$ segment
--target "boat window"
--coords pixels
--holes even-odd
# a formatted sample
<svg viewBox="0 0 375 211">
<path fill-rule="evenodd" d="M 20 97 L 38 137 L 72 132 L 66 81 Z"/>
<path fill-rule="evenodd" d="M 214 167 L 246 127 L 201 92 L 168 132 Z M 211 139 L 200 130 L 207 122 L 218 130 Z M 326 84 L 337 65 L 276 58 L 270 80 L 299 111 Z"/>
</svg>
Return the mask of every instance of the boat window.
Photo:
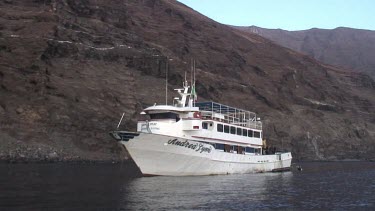
<svg viewBox="0 0 375 211">
<path fill-rule="evenodd" d="M 224 151 L 227 152 L 231 152 L 231 150 L 232 150 L 230 145 L 226 145 L 225 143 L 224 147 Z"/>
<path fill-rule="evenodd" d="M 237 152 L 238 150 L 238 146 L 232 146 L 232 150 L 233 152 Z"/>
<path fill-rule="evenodd" d="M 224 144 L 220 144 L 216 143 L 215 145 L 215 149 L 220 150 L 224 150 Z"/>
<path fill-rule="evenodd" d="M 229 133 L 229 126 L 228 125 L 224 125 L 224 131 L 225 133 Z"/>
<path fill-rule="evenodd" d="M 238 150 L 237 153 L 240 154 L 244 154 L 245 153 L 244 148 L 245 147 L 238 146 Z"/>
<path fill-rule="evenodd" d="M 248 137 L 253 137 L 253 131 L 252 130 L 248 130 Z"/>
<path fill-rule="evenodd" d="M 232 126 L 230 128 L 230 133 L 232 134 L 236 134 L 236 128 Z"/>
<path fill-rule="evenodd" d="M 254 148 L 249 147 L 245 147 L 247 148 L 245 149 L 247 153 L 254 153 L 255 152 Z"/>
<path fill-rule="evenodd" d="M 243 134 L 242 132 L 243 136 L 247 136 L 248 135 L 247 131 L 249 131 L 247 129 L 243 129 Z"/>
<path fill-rule="evenodd" d="M 241 128 L 237 128 L 237 135 L 242 135 L 242 129 Z"/>
<path fill-rule="evenodd" d="M 202 129 L 208 129 L 208 123 L 207 122 L 203 122 L 202 125 Z"/>
<path fill-rule="evenodd" d="M 260 138 L 260 132 L 256 131 L 254 131 L 254 137 L 259 138 Z"/>
<path fill-rule="evenodd" d="M 223 132 L 223 125 L 221 124 L 217 124 L 217 131 L 219 132 Z"/>
<path fill-rule="evenodd" d="M 160 113 L 150 114 L 150 118 L 153 119 L 176 119 L 177 122 L 180 118 L 179 118 L 178 114 L 173 113 L 169 112 L 166 112 L 168 113 Z"/>
</svg>

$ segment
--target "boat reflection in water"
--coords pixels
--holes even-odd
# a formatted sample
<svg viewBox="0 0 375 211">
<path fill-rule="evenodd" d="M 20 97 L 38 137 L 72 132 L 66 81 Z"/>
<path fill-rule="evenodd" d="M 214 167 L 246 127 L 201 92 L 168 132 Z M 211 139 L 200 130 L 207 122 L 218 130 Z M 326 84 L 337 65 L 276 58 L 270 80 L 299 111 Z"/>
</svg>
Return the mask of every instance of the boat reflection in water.
<svg viewBox="0 0 375 211">
<path fill-rule="evenodd" d="M 121 164 L 0 164 L 0 197 L 0 210 L 202 210 L 206 209 L 223 210 L 277 209 L 296 210 L 374 210 L 375 204 L 374 188 L 375 190 L 375 162 L 320 162 L 302 163 L 304 171 L 293 170 L 289 172 L 253 174 L 240 174 L 209 176 L 195 176 L 173 177 L 168 176 L 156 177 L 143 177 L 133 162 Z"/>
<path fill-rule="evenodd" d="M 275 191 L 275 187 L 279 186 L 281 190 L 291 185 L 292 172 L 285 172 L 283 173 L 243 174 L 227 175 L 207 176 L 195 177 L 197 176 L 177 177 L 146 177 L 138 178 L 128 181 L 124 191 L 125 195 L 124 201 L 125 209 L 134 210 L 146 209 L 155 210 L 176 210 L 185 209 L 189 210 L 200 209 L 230 210 L 258 208 L 265 208 L 271 204 L 262 202 L 273 201 L 273 207 L 279 207 L 275 203 L 282 205 L 283 201 L 274 199 L 286 194 L 279 191 Z"/>
</svg>

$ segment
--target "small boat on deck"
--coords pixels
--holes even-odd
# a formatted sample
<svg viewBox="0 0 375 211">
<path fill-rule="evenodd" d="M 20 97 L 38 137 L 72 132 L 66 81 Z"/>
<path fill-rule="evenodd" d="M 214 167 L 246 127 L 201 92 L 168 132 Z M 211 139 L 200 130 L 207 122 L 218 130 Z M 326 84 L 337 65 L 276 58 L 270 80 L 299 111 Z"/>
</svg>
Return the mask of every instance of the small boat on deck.
<svg viewBox="0 0 375 211">
<path fill-rule="evenodd" d="M 143 110 L 142 114 L 147 116 L 148 120 L 138 121 L 136 132 L 118 130 L 110 132 L 111 136 L 125 146 L 131 157 L 144 175 L 162 175 L 177 176 L 231 174 L 279 171 L 290 170 L 292 156 L 290 152 L 277 152 L 273 154 L 265 154 L 262 150 L 263 138 L 262 123 L 255 113 L 214 102 L 195 102 L 196 96 L 194 83 L 191 88 L 185 80 L 182 89 L 175 89 L 179 95 L 174 101 L 173 105 L 153 105 Z"/>
</svg>

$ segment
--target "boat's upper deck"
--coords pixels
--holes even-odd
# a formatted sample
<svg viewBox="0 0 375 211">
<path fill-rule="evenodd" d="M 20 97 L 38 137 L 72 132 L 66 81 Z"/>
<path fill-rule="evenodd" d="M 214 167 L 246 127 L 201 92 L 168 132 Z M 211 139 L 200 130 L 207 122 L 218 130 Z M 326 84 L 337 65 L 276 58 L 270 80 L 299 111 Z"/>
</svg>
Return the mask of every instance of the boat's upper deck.
<svg viewBox="0 0 375 211">
<path fill-rule="evenodd" d="M 211 102 L 196 102 L 194 107 L 198 107 L 201 114 L 202 119 L 210 119 L 218 121 L 236 125 L 246 127 L 262 130 L 262 123 L 257 118 L 256 113 L 236 108 L 225 105 L 219 103 Z"/>
</svg>

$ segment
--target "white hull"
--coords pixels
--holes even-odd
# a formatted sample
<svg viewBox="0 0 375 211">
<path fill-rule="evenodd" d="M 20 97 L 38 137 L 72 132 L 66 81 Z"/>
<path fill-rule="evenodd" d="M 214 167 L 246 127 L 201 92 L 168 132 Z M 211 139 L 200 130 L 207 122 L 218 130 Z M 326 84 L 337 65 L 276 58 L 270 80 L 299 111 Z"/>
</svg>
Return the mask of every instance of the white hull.
<svg viewBox="0 0 375 211">
<path fill-rule="evenodd" d="M 282 153 L 274 155 L 237 154 L 217 150 L 211 145 L 191 140 L 162 135 L 146 133 L 141 133 L 128 141 L 119 141 L 124 145 L 139 168 L 144 175 L 166 175 L 175 176 L 198 175 L 206 175 L 227 174 L 244 173 L 265 172 L 289 169 L 291 165 L 292 153 Z"/>
</svg>

